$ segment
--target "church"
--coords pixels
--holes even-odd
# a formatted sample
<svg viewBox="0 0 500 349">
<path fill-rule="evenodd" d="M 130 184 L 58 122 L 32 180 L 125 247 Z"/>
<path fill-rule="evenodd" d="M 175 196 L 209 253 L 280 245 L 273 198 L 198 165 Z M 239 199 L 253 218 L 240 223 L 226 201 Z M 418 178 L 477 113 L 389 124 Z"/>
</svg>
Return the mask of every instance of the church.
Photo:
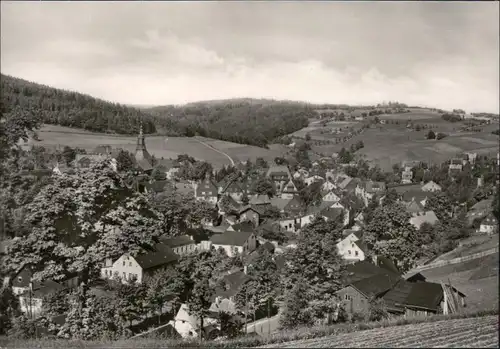
<svg viewBox="0 0 500 349">
<path fill-rule="evenodd" d="M 135 159 L 138 167 L 148 174 L 152 172 L 153 168 L 152 163 L 152 158 L 147 150 L 145 142 L 145 137 L 143 133 L 142 123 L 141 121 L 139 135 L 138 135 L 135 155 Z"/>
</svg>

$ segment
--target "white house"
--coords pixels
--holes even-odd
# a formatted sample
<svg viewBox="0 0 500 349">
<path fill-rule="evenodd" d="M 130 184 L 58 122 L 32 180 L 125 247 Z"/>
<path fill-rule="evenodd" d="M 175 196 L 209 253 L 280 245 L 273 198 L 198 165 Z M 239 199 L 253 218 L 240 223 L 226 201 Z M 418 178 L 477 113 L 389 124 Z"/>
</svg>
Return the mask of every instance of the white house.
<svg viewBox="0 0 500 349">
<path fill-rule="evenodd" d="M 424 212 L 418 213 L 414 213 L 410 219 L 410 224 L 411 224 L 417 229 L 421 228 L 420 227 L 423 223 L 427 223 L 433 225 L 437 223 L 439 221 L 437 217 L 434 212 L 435 211 L 426 211 Z"/>
<path fill-rule="evenodd" d="M 198 246 L 194 240 L 192 236 L 184 235 L 180 235 L 182 236 L 178 236 L 170 238 L 162 239 L 162 242 L 171 248 L 176 254 L 180 256 L 189 254 L 194 252 L 198 250 Z"/>
<path fill-rule="evenodd" d="M 365 258 L 365 247 L 361 240 L 363 233 L 360 231 L 351 231 L 345 230 L 344 234 L 348 235 L 337 243 L 337 250 L 339 255 L 345 260 L 354 262 L 359 261 L 363 261 Z"/>
<path fill-rule="evenodd" d="M 355 195 L 362 199 L 367 207 L 369 202 L 375 194 L 383 194 L 386 189 L 386 185 L 382 182 L 378 182 L 368 181 L 357 185 L 355 189 Z"/>
<path fill-rule="evenodd" d="M 245 231 L 232 231 L 228 230 L 221 234 L 216 234 L 210 237 L 211 244 L 216 249 L 222 248 L 230 258 L 231 257 L 238 255 L 251 253 L 256 247 L 256 237 L 253 232 Z"/>
<path fill-rule="evenodd" d="M 169 324 L 179 333 L 182 338 L 186 339 L 199 337 L 199 331 L 201 323 L 199 318 L 189 313 L 189 309 L 186 304 L 182 304 L 174 319 L 169 321 Z M 217 318 L 214 316 L 209 316 L 204 318 L 203 331 L 205 336 L 209 336 L 212 331 L 218 330 L 217 322 Z"/>
<path fill-rule="evenodd" d="M 341 198 L 332 190 L 330 190 L 322 197 L 322 201 L 326 202 L 330 202 L 334 203 L 339 202 Z"/>
<path fill-rule="evenodd" d="M 314 176 L 310 176 L 303 181 L 309 186 L 313 183 L 321 181 L 325 180 L 324 179 L 324 178 L 318 175 L 312 175 Z"/>
<path fill-rule="evenodd" d="M 299 169 L 293 174 L 293 178 L 296 179 L 304 179 L 308 177 L 309 176 L 309 172 L 307 170 L 303 169 Z"/>
<path fill-rule="evenodd" d="M 300 224 L 301 220 L 300 217 L 289 217 L 281 219 L 280 218 L 279 224 L 281 228 L 287 231 L 291 232 L 296 233 Z"/>
<path fill-rule="evenodd" d="M 328 192 L 334 189 L 336 189 L 336 187 L 335 185 L 331 180 L 327 179 L 322 185 L 321 190 L 322 188 L 322 191 Z"/>
<path fill-rule="evenodd" d="M 485 233 L 489 235 L 490 235 L 498 231 L 498 220 L 492 215 L 494 214 L 490 214 L 482 220 L 479 228 L 479 232 L 481 233 Z"/>
<path fill-rule="evenodd" d="M 155 246 L 153 251 L 149 251 L 135 256 L 128 254 L 123 255 L 113 262 L 112 259 L 106 259 L 104 267 L 101 268 L 101 277 L 109 279 L 120 277 L 124 282 L 134 280 L 138 283 L 142 283 L 146 275 L 150 274 L 163 267 L 178 260 L 178 256 L 170 247 L 163 243 L 160 243 Z"/>
<path fill-rule="evenodd" d="M 433 181 L 430 181 L 428 182 L 422 186 L 421 190 L 425 192 L 440 192 L 442 189 L 442 187 Z"/>
<path fill-rule="evenodd" d="M 296 185 L 294 184 L 292 180 L 289 180 L 287 184 L 283 186 L 281 194 L 281 198 L 289 200 L 293 198 L 298 192 Z"/>
</svg>

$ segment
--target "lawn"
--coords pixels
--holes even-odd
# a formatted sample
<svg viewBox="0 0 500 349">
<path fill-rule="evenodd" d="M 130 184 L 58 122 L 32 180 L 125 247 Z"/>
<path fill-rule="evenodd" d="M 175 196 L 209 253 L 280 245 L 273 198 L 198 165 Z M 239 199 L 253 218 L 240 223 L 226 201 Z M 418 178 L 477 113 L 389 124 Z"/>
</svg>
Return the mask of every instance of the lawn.
<svg viewBox="0 0 500 349">
<path fill-rule="evenodd" d="M 267 160 L 272 159 L 282 154 L 282 147 L 277 146 L 269 150 L 257 147 L 203 138 L 147 136 L 146 143 L 149 152 L 159 158 L 175 158 L 181 154 L 187 154 L 199 160 L 204 160 L 209 162 L 216 168 L 231 164 L 230 160 L 222 154 L 199 142 L 200 140 L 215 147 L 219 150 L 228 154 L 235 162 L 249 159 L 253 160 L 260 156 L 266 158 Z M 83 130 L 69 128 L 51 125 L 46 125 L 38 132 L 40 141 L 35 143 L 39 145 L 61 147 L 68 145 L 74 147 L 79 147 L 90 151 L 99 145 L 110 145 L 114 148 L 122 148 L 134 152 L 136 147 L 137 136 L 114 135 L 94 133 Z"/>
</svg>

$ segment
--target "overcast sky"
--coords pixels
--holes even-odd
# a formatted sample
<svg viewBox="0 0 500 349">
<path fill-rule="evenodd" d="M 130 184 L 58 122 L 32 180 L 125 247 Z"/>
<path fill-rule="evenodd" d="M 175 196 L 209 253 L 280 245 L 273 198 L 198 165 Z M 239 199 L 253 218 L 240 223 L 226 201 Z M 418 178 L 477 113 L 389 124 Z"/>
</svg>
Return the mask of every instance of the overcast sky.
<svg viewBox="0 0 500 349">
<path fill-rule="evenodd" d="M 445 108 L 463 108 L 469 111 L 499 112 L 499 2 L 447 2 L 443 3 L 407 2 L 197 2 L 17 2 L 1 1 L 1 69 L 2 73 L 61 88 L 74 90 L 112 101 L 130 104 L 178 104 L 191 101 L 240 97 L 256 97 L 299 100 L 324 103 L 371 104 L 389 100 Z"/>
</svg>

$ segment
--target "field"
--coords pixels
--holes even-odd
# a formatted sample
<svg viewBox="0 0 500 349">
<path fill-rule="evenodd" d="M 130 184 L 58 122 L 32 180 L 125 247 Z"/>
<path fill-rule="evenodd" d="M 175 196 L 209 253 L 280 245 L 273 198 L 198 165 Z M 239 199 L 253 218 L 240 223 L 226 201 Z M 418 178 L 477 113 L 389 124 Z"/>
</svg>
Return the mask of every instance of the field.
<svg viewBox="0 0 500 349">
<path fill-rule="evenodd" d="M 347 148 L 361 140 L 363 141 L 365 147 L 357 152 L 374 164 L 378 164 L 383 170 L 390 170 L 393 164 L 400 164 L 406 160 L 413 160 L 424 161 L 428 163 L 440 163 L 463 152 L 475 152 L 486 155 L 493 155 L 498 151 L 499 141 L 498 136 L 491 134 L 492 129 L 497 129 L 499 125 L 487 125 L 483 127 L 481 132 L 457 132 L 463 123 L 452 123 L 442 120 L 438 114 L 426 110 L 407 113 L 380 115 L 379 118 L 393 121 L 398 120 L 399 124 L 390 123 L 366 130 L 360 135 L 356 136 L 342 144 L 312 147 L 315 152 L 327 155 L 338 151 L 343 147 Z M 450 135 L 442 140 L 425 140 L 428 130 L 414 131 L 406 130 L 406 123 L 410 118 L 415 124 L 426 125 L 433 125 L 433 132 L 443 132 Z"/>
<path fill-rule="evenodd" d="M 219 168 L 225 165 L 230 165 L 231 161 L 222 153 L 225 153 L 235 161 L 243 161 L 249 159 L 253 160 L 258 157 L 262 157 L 268 161 L 272 160 L 276 157 L 283 153 L 283 147 L 278 145 L 272 145 L 270 150 L 248 145 L 245 145 L 199 137 L 187 138 L 189 137 L 174 137 L 146 136 L 146 143 L 149 152 L 159 158 L 175 158 L 180 154 L 187 154 L 199 160 L 204 160 L 210 162 L 214 167 Z M 122 148 L 134 152 L 136 145 L 136 136 L 113 135 L 96 133 L 53 125 L 44 125 L 38 133 L 40 142 L 34 142 L 38 145 L 49 146 L 61 146 L 68 145 L 72 147 L 78 147 L 88 150 L 92 150 L 99 145 L 110 145 L 114 148 Z M 210 146 L 215 147 L 219 152 L 211 148 Z"/>
<path fill-rule="evenodd" d="M 499 240 L 499 235 L 475 235 L 461 241 L 460 246 L 436 259 L 435 261 L 447 260 L 455 258 L 469 255 L 485 251 L 493 248 L 498 246 Z"/>
<path fill-rule="evenodd" d="M 466 295 L 467 310 L 472 311 L 489 309 L 498 307 L 498 288 L 499 286 L 498 273 L 499 253 L 490 255 L 461 263 L 425 270 L 421 272 L 430 282 L 446 282 L 450 281 L 453 286 Z"/>
<path fill-rule="evenodd" d="M 498 329 L 498 316 L 488 316 L 487 317 L 450 320 L 445 320 L 437 322 L 406 325 L 396 327 L 382 328 L 338 335 L 314 339 L 297 341 L 275 345 L 265 346 L 267 348 L 320 348 L 379 347 L 383 348 L 400 347 L 462 347 L 493 348 L 499 346 Z"/>
</svg>

